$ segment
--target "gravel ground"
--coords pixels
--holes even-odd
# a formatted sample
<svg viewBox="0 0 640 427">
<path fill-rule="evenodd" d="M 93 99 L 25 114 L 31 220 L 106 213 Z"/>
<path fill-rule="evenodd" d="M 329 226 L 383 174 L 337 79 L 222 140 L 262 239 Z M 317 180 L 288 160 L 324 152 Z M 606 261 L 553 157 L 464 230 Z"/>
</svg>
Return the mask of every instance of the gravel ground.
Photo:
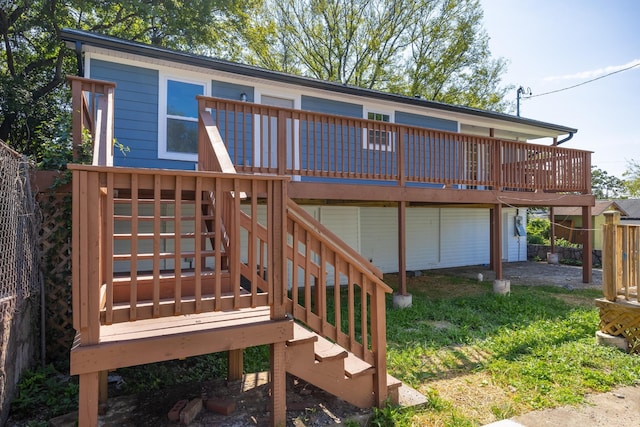
<svg viewBox="0 0 640 427">
<path fill-rule="evenodd" d="M 602 287 L 602 269 L 592 269 L 592 282 L 585 284 L 582 280 L 582 267 L 564 265 L 560 264 L 549 264 L 545 262 L 514 262 L 510 263 L 503 263 L 503 279 L 510 280 L 511 285 L 555 285 L 573 289 L 590 288 L 598 289 Z M 471 278 L 477 278 L 478 274 L 482 274 L 485 281 L 493 281 L 495 278 L 495 273 L 486 266 L 472 266 L 456 268 L 444 269 L 438 270 L 445 274 L 459 275 Z"/>
</svg>

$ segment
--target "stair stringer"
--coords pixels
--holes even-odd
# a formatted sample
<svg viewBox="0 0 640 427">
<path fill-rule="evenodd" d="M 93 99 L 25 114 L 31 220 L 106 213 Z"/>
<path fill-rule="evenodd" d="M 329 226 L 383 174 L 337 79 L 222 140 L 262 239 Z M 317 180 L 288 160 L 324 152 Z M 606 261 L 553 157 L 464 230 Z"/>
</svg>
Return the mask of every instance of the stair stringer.
<svg viewBox="0 0 640 427">
<path fill-rule="evenodd" d="M 317 334 L 315 339 L 300 343 L 288 342 L 285 354 L 287 372 L 315 386 L 360 408 L 370 408 L 375 405 L 373 390 L 373 373 L 365 373 L 352 377 L 346 376 L 344 363 L 345 356 L 321 361 L 317 360 L 314 348 L 319 337 Z M 302 326 L 294 325 L 294 341 L 297 331 Z M 348 357 L 356 357 L 351 353 Z"/>
</svg>

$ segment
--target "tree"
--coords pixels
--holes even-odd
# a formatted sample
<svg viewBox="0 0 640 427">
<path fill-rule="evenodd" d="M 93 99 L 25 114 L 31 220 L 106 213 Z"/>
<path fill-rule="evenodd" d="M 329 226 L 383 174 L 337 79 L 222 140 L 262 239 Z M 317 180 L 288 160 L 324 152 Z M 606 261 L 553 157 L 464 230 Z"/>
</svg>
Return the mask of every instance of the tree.
<svg viewBox="0 0 640 427">
<path fill-rule="evenodd" d="M 592 192 L 597 199 L 617 198 L 624 194 L 625 190 L 625 185 L 623 180 L 614 176 L 610 175 L 605 171 L 594 166 L 592 166 Z"/>
<path fill-rule="evenodd" d="M 244 45 L 239 40 L 248 40 L 258 32 L 249 23 L 255 9 L 261 5 L 261 0 L 253 0 L 240 2 L 231 0 L 197 0 L 191 1 L 129 0 L 118 2 L 102 0 L 18 0 L 0 2 L 0 135 L 0 139 L 5 140 L 15 149 L 39 161 L 46 157 L 46 151 L 53 146 L 57 150 L 64 142 L 68 122 L 69 98 L 68 91 L 63 87 L 65 75 L 75 73 L 75 53 L 64 46 L 58 36 L 62 28 L 77 28 L 167 47 L 234 58 L 239 57 Z"/>
<path fill-rule="evenodd" d="M 508 88 L 500 88 L 500 78 L 506 67 L 505 59 L 492 59 L 488 45 L 488 37 L 481 27 L 483 14 L 478 0 L 275 0 L 269 0 L 265 4 L 263 20 L 272 22 L 272 32 L 264 39 L 248 43 L 251 54 L 246 57 L 248 61 L 267 68 L 296 73 L 316 78 L 444 102 L 501 111 L 509 110 L 510 104 L 503 101 Z"/>
<path fill-rule="evenodd" d="M 624 185 L 630 197 L 636 198 L 640 197 L 640 163 L 633 159 L 627 162 L 627 170 L 623 174 L 624 179 L 625 177 Z"/>
</svg>

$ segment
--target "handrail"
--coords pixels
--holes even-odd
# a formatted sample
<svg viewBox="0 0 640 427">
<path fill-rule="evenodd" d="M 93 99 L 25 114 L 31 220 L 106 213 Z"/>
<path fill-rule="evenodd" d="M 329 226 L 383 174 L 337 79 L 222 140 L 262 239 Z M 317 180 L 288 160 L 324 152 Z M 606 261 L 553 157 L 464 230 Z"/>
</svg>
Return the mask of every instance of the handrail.
<svg viewBox="0 0 640 427">
<path fill-rule="evenodd" d="M 113 132 L 114 102 L 114 95 L 115 83 L 74 76 L 67 76 L 67 81 L 71 83 L 72 101 L 72 136 L 75 160 L 80 159 L 80 148 L 84 141 L 83 132 L 88 130 L 92 144 L 93 164 L 113 166 L 113 144 L 114 136 Z"/>
<path fill-rule="evenodd" d="M 227 148 L 231 160 L 238 171 L 281 174 L 303 177 L 349 180 L 363 180 L 436 185 L 522 191 L 576 192 L 590 194 L 590 160 L 591 152 L 560 147 L 512 141 L 349 117 L 276 107 L 218 98 L 198 96 L 200 111 L 209 110 Z"/>
<path fill-rule="evenodd" d="M 640 225 L 634 225 L 620 224 L 620 213 L 616 211 L 606 211 L 605 216 L 605 224 L 603 224 L 603 249 L 602 253 L 603 275 L 603 294 L 608 301 L 617 301 L 620 297 L 625 301 L 638 303 L 638 289 L 640 282 Z"/>
<path fill-rule="evenodd" d="M 356 354 L 368 360 L 367 335 L 377 333 L 366 326 L 367 316 L 362 316 L 361 342 L 357 343 L 354 335 L 355 331 L 353 305 L 353 286 L 359 286 L 363 296 L 377 294 L 379 300 L 381 295 L 393 292 L 378 276 L 378 270 L 367 260 L 358 255 L 331 232 L 315 221 L 310 221 L 301 213 L 302 209 L 290 200 L 288 206 L 288 258 L 291 272 L 290 309 L 295 318 L 303 321 L 316 332 L 334 340 Z M 350 300 L 349 304 L 348 335 L 341 330 L 339 297 L 343 281 L 346 281 Z M 330 319 L 326 298 L 329 292 L 333 292 L 334 318 Z M 365 298 L 361 301 L 363 314 L 367 311 Z M 303 288 L 303 295 L 298 294 L 299 288 Z"/>
<path fill-rule="evenodd" d="M 382 271 L 332 232 L 303 209 L 293 200 L 289 199 L 287 204 L 288 210 L 288 217 L 295 220 L 299 223 L 303 223 L 309 230 L 313 230 L 315 235 L 320 237 L 330 244 L 337 250 L 344 252 L 346 257 L 349 257 L 349 261 L 355 264 L 364 265 L 363 269 L 371 272 L 371 280 L 375 280 L 375 276 L 380 279 L 379 285 L 383 288 L 386 293 L 391 293 L 392 289 L 382 281 L 383 275 Z"/>
<path fill-rule="evenodd" d="M 376 404 L 381 405 L 387 394 L 386 371 L 386 314 L 385 295 L 393 290 L 382 281 L 379 270 L 305 212 L 290 199 L 287 205 L 287 255 L 290 287 L 287 302 L 287 309 L 295 318 L 320 335 L 333 341 L 373 366 L 376 372 L 374 377 Z"/>
<path fill-rule="evenodd" d="M 375 384 L 377 404 L 381 405 L 387 394 L 386 385 L 386 325 L 385 294 L 393 292 L 391 288 L 382 281 L 382 272 L 371 263 L 307 213 L 290 199 L 286 198 L 286 225 L 285 254 L 287 274 L 282 276 L 281 282 L 283 299 L 287 312 L 322 336 L 333 340 L 372 365 L 376 371 Z M 272 222 L 266 226 L 249 219 L 257 214 L 258 208 L 256 197 L 252 197 L 250 207 L 245 204 L 251 215 L 236 208 L 236 214 L 223 217 L 225 223 L 236 224 L 234 230 L 243 229 L 249 237 L 246 241 L 246 262 L 240 263 L 242 274 L 250 277 L 250 282 L 258 285 L 251 290 L 255 293 L 271 264 L 267 262 L 265 271 L 264 255 L 270 246 L 268 228 L 277 225 Z M 204 100 L 199 98 L 200 108 L 198 152 L 200 169 L 235 173 L 235 167 L 211 114 L 205 110 Z M 226 194 L 227 200 L 232 200 L 238 207 L 243 194 L 235 192 Z M 347 280 L 346 291 L 348 301 L 345 309 L 342 300 L 343 295 L 341 283 L 343 278 Z M 329 286 L 327 274 L 333 268 L 333 287 Z M 343 329 L 342 311 L 346 312 L 346 325 Z M 299 295 L 299 278 L 302 282 L 303 296 Z M 278 298 L 274 297 L 270 302 L 277 306 Z M 305 249 L 303 254 L 299 250 L 302 245 Z M 237 241 L 239 234 L 230 240 Z M 287 287 L 290 291 L 286 298 Z"/>
</svg>

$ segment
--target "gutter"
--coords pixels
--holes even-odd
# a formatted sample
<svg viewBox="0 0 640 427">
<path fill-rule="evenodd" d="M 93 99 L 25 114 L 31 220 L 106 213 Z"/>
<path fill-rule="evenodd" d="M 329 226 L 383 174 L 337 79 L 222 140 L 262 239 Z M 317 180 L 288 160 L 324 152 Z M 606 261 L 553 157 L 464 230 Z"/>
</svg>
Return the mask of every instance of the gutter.
<svg viewBox="0 0 640 427">
<path fill-rule="evenodd" d="M 237 74 L 260 79 L 299 85 L 305 87 L 358 96 L 401 103 L 467 115 L 509 122 L 551 130 L 560 134 L 575 133 L 577 129 L 555 124 L 514 116 L 508 114 L 449 104 L 407 96 L 389 93 L 306 77 L 293 75 L 239 63 L 154 46 L 81 30 L 64 28 L 60 32 L 60 40 L 73 43 L 77 49 L 78 43 L 135 55 L 139 55 L 156 59 L 182 63 L 202 68 Z"/>
<path fill-rule="evenodd" d="M 567 137 L 557 142 L 556 145 L 561 145 L 563 143 L 568 141 L 572 139 L 575 133 L 576 132 L 570 132 Z"/>
</svg>

